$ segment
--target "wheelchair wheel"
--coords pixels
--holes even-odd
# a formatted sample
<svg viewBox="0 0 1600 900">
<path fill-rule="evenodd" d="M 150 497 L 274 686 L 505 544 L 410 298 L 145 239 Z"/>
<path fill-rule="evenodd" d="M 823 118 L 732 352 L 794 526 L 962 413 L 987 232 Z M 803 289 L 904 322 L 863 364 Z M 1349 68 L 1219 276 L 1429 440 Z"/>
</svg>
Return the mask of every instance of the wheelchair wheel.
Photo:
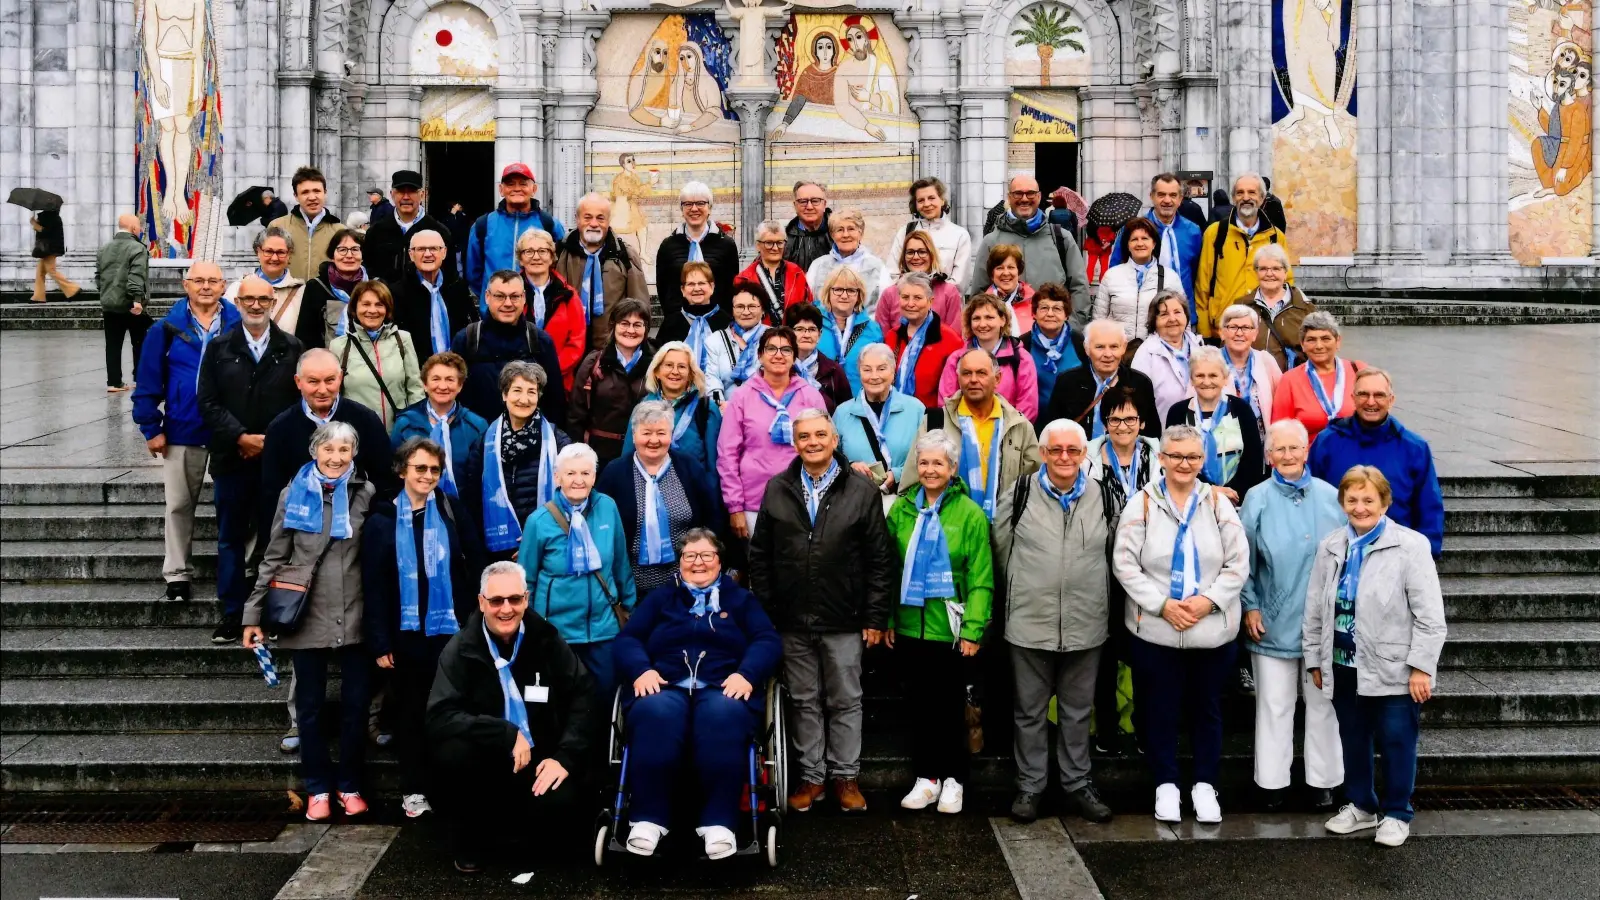
<svg viewBox="0 0 1600 900">
<path fill-rule="evenodd" d="M 622 741 L 624 723 L 622 713 L 623 688 L 619 686 L 614 694 L 607 739 L 607 752 L 608 764 L 614 766 L 620 764 L 620 749 Z"/>
<path fill-rule="evenodd" d="M 609 827 L 603 823 L 598 829 L 594 845 L 594 862 L 597 867 L 603 867 L 609 839 Z"/>
<path fill-rule="evenodd" d="M 779 859 L 778 839 L 779 827 L 776 823 L 767 825 L 765 855 L 768 866 L 775 869 L 778 865 Z"/>
<path fill-rule="evenodd" d="M 789 762 L 788 739 L 784 706 L 785 692 L 777 677 L 768 681 L 765 709 L 766 709 L 768 744 L 767 749 L 767 764 L 771 767 L 770 782 L 775 795 L 771 805 L 775 813 L 783 810 L 789 794 Z"/>
</svg>

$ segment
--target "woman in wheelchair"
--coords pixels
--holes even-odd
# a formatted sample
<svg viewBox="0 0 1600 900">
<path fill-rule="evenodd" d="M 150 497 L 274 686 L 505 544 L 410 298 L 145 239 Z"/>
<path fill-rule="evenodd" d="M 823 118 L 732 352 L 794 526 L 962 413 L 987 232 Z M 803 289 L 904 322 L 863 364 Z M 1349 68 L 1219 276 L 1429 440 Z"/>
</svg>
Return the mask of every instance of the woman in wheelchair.
<svg viewBox="0 0 1600 900">
<path fill-rule="evenodd" d="M 756 689 L 774 674 L 781 656 L 781 638 L 754 596 L 722 573 L 720 542 L 708 528 L 690 528 L 678 541 L 679 578 L 676 584 L 659 587 L 640 602 L 613 646 L 619 678 L 632 682 L 632 696 L 624 699 L 630 787 L 628 851 L 648 857 L 668 830 L 670 800 L 676 775 L 687 755 L 692 758 L 703 798 L 696 829 L 711 860 L 733 855 L 739 848 L 734 831 L 747 778 L 747 755 L 762 718 L 763 697 Z"/>
</svg>

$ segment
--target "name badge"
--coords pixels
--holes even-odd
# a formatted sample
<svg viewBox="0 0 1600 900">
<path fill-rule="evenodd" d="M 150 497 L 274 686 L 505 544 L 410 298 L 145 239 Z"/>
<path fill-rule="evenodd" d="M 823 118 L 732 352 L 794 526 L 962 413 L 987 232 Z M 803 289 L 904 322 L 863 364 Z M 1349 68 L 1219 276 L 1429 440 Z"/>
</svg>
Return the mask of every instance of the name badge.
<svg viewBox="0 0 1600 900">
<path fill-rule="evenodd" d="M 536 703 L 543 704 L 549 702 L 549 687 L 540 685 L 540 676 L 536 674 L 536 681 L 534 685 L 524 687 L 523 693 L 525 703 Z"/>
</svg>

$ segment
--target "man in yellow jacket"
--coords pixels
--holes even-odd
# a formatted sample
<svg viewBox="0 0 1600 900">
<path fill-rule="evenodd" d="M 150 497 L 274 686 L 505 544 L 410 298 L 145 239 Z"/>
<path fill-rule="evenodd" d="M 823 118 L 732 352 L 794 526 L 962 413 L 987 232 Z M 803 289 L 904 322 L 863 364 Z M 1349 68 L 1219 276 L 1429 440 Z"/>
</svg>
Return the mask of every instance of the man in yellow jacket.
<svg viewBox="0 0 1600 900">
<path fill-rule="evenodd" d="M 1215 337 L 1222 312 L 1234 300 L 1254 290 L 1257 285 L 1253 262 L 1254 254 L 1263 246 L 1277 244 L 1288 250 L 1285 234 L 1261 216 L 1261 207 L 1266 195 L 1263 178 L 1249 171 L 1235 179 L 1233 186 L 1233 212 L 1228 220 L 1211 223 L 1203 234 L 1194 287 L 1197 313 L 1197 331 L 1205 338 Z"/>
</svg>

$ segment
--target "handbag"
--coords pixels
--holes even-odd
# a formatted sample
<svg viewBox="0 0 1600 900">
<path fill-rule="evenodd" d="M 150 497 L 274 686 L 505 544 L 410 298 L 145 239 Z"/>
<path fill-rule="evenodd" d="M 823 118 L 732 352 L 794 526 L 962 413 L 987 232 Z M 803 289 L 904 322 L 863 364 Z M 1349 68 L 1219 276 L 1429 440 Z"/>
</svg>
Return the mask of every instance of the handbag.
<svg viewBox="0 0 1600 900">
<path fill-rule="evenodd" d="M 309 590 L 313 583 L 321 563 L 333 542 L 331 537 L 311 565 L 288 565 L 281 567 L 268 582 L 260 626 L 270 634 L 294 634 L 302 627 L 308 606 Z"/>
<path fill-rule="evenodd" d="M 617 620 L 620 628 L 626 626 L 631 612 L 623 606 L 612 589 L 607 578 L 602 571 L 596 570 L 592 574 L 598 582 L 610 608 Z M 570 534 L 570 522 L 555 502 L 551 500 L 544 503 L 544 508 L 549 512 L 564 534 Z"/>
</svg>

